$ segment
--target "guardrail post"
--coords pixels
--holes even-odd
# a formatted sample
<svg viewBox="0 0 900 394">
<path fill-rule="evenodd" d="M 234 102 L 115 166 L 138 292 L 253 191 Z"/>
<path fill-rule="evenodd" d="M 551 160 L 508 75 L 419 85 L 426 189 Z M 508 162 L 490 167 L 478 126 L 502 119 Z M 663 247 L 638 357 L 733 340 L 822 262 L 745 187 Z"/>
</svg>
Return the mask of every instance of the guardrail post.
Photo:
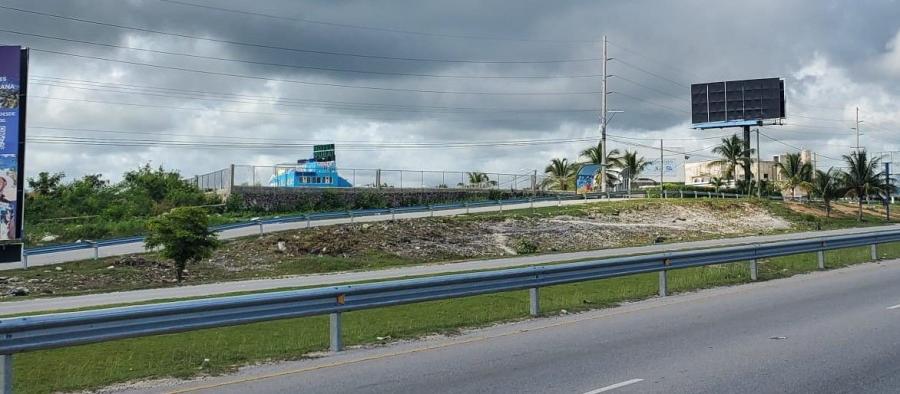
<svg viewBox="0 0 900 394">
<path fill-rule="evenodd" d="M 558 202 L 557 206 L 560 207 L 561 205 L 561 198 L 558 194 L 557 196 L 557 202 Z"/>
<path fill-rule="evenodd" d="M 679 190 L 679 198 L 682 199 L 684 198 L 683 191 L 684 190 Z"/>
<path fill-rule="evenodd" d="M 659 271 L 659 296 L 662 297 L 666 297 L 667 295 L 667 272 L 668 271 L 664 270 L 663 271 Z"/>
<path fill-rule="evenodd" d="M 530 308 L 530 316 L 540 316 L 540 305 L 539 292 L 539 288 L 529 288 Z"/>
<path fill-rule="evenodd" d="M 94 260 L 98 260 L 99 258 L 99 246 L 97 242 L 92 242 L 94 254 Z"/>
<path fill-rule="evenodd" d="M 330 313 L 330 350 L 333 352 L 338 352 L 342 350 L 343 346 L 341 334 L 341 312 Z"/>
<path fill-rule="evenodd" d="M 28 255 L 23 253 L 22 257 L 23 269 L 28 269 Z"/>
<path fill-rule="evenodd" d="M 758 276 L 758 260 L 756 259 L 752 259 L 750 263 L 750 277 L 751 281 L 756 281 Z"/>
<path fill-rule="evenodd" d="M 499 200 L 497 201 L 499 205 L 499 211 L 502 212 L 503 212 L 503 205 L 502 200 Z"/>
<path fill-rule="evenodd" d="M 430 216 L 433 217 L 434 215 L 434 210 L 432 205 L 429 205 L 428 207 L 430 212 Z"/>
<path fill-rule="evenodd" d="M 707 197 L 710 198 L 712 198 L 712 195 L 710 191 L 707 192 Z"/>
<path fill-rule="evenodd" d="M 311 219 L 309 215 L 307 214 L 308 215 L 304 215 L 304 216 L 306 220 L 306 227 L 307 229 L 311 227 Z"/>
<path fill-rule="evenodd" d="M 13 394 L 12 387 L 13 380 L 12 369 L 12 354 L 2 354 L 0 357 L 0 393 L 7 394 Z"/>
<path fill-rule="evenodd" d="M 464 205 L 466 210 L 466 214 L 469 214 L 470 212 L 469 204 L 468 202 L 464 202 Z"/>
<path fill-rule="evenodd" d="M 391 218 L 392 221 L 396 220 L 395 219 L 395 210 L 392 208 L 390 208 Z"/>
<path fill-rule="evenodd" d="M 348 217 L 349 216 L 351 224 L 352 223 L 354 223 L 354 217 L 351 211 L 348 210 L 347 213 Z"/>
<path fill-rule="evenodd" d="M 533 212 L 534 208 L 534 201 L 532 197 L 529 198 L 530 207 L 532 210 Z"/>
<path fill-rule="evenodd" d="M 818 269 L 823 270 L 825 269 L 825 259 L 824 250 L 817 251 Z M 824 242 L 823 245 L 824 247 Z"/>
<path fill-rule="evenodd" d="M 877 248 L 877 244 L 875 243 L 873 243 L 870 248 L 871 254 L 871 260 L 873 261 L 877 261 L 878 259 Z"/>
<path fill-rule="evenodd" d="M 259 236 L 262 236 L 264 233 L 264 225 L 262 221 L 258 221 L 259 232 Z"/>
</svg>

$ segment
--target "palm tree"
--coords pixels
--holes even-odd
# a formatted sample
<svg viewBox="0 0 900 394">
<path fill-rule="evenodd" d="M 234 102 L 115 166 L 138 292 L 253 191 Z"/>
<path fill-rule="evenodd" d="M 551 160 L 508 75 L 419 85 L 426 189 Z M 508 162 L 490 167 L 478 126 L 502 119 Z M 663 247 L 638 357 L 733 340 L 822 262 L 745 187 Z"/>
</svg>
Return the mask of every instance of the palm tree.
<svg viewBox="0 0 900 394">
<path fill-rule="evenodd" d="M 873 193 L 881 193 L 887 191 L 888 187 L 885 181 L 883 172 L 878 171 L 879 158 L 868 158 L 866 151 L 858 151 L 848 155 L 842 155 L 848 166 L 847 171 L 842 174 L 843 182 L 846 189 L 845 195 L 853 196 L 857 198 L 858 202 L 858 220 L 862 221 L 862 216 L 863 198 Z"/>
<path fill-rule="evenodd" d="M 621 174 L 623 179 L 627 180 L 628 192 L 631 193 L 631 181 L 632 181 L 651 164 L 642 157 L 637 155 L 637 151 L 630 151 L 626 150 L 624 154 L 621 158 Z"/>
<path fill-rule="evenodd" d="M 549 176 L 544 180 L 544 184 L 552 189 L 556 189 L 565 191 L 569 189 L 570 184 L 572 184 L 576 175 L 578 167 L 575 163 L 569 163 L 567 159 L 554 158 L 549 165 L 545 168 L 545 173 Z"/>
<path fill-rule="evenodd" d="M 841 182 L 840 173 L 833 170 L 833 168 L 830 168 L 826 171 L 816 170 L 811 186 L 812 192 L 817 196 L 823 199 L 825 207 L 826 217 L 830 218 L 831 208 L 831 202 L 846 193 Z"/>
<path fill-rule="evenodd" d="M 488 184 L 491 182 L 487 174 L 482 172 L 469 172 L 467 173 L 469 180 L 469 184 L 473 187 L 482 187 L 486 184 Z"/>
<path fill-rule="evenodd" d="M 711 166 L 725 166 L 725 170 L 722 175 L 727 179 L 734 181 L 736 166 L 741 165 L 744 169 L 744 173 L 749 175 L 751 160 L 747 157 L 756 151 L 753 149 L 745 150 L 743 142 L 737 135 L 733 135 L 727 138 L 722 138 L 720 145 L 713 148 L 712 152 L 722 157 L 720 160 L 713 161 L 708 164 Z"/>
<path fill-rule="evenodd" d="M 607 163 L 607 167 L 605 170 L 607 186 L 613 186 L 618 179 L 618 172 L 616 169 L 621 167 L 622 163 L 619 149 L 612 149 L 606 153 Z M 587 159 L 586 163 L 602 165 L 603 149 L 602 142 L 598 142 L 597 146 L 587 148 L 580 152 L 580 156 Z M 598 173 L 598 178 L 602 176 L 603 173 Z"/>
<path fill-rule="evenodd" d="M 726 183 L 724 179 L 720 177 L 712 177 L 710 180 L 710 184 L 715 187 L 715 192 L 718 193 L 721 187 L 725 185 L 725 183 Z"/>
<path fill-rule="evenodd" d="M 799 187 L 803 189 L 809 190 L 812 185 L 812 166 L 807 162 L 802 161 L 800 153 L 789 153 L 784 156 L 783 159 L 776 163 L 776 167 L 779 171 L 782 177 L 784 184 L 791 189 L 792 198 L 796 198 L 796 189 Z"/>
</svg>

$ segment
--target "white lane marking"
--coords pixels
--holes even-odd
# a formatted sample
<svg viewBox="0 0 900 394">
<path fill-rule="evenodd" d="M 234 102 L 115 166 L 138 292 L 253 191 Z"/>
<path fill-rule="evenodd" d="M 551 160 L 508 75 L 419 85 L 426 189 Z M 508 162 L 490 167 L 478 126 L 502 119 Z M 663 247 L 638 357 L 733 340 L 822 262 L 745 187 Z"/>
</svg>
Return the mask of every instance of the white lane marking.
<svg viewBox="0 0 900 394">
<path fill-rule="evenodd" d="M 584 393 L 585 394 L 596 394 L 612 390 L 626 386 L 643 381 L 643 379 L 633 379 L 607 386 L 597 389 Z"/>
<path fill-rule="evenodd" d="M 891 306 L 886 309 L 890 310 L 896 309 L 900 308 L 900 304 L 892 306 Z"/>
</svg>

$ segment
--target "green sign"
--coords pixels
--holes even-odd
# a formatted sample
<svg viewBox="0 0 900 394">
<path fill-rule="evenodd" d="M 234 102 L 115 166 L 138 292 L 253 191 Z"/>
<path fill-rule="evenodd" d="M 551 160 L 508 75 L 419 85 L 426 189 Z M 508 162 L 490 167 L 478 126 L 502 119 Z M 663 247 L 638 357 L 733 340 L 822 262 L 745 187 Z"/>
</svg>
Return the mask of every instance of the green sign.
<svg viewBox="0 0 900 394">
<path fill-rule="evenodd" d="M 314 145 L 314 160 L 318 162 L 328 162 L 335 161 L 335 144 L 328 144 L 326 145 Z"/>
</svg>

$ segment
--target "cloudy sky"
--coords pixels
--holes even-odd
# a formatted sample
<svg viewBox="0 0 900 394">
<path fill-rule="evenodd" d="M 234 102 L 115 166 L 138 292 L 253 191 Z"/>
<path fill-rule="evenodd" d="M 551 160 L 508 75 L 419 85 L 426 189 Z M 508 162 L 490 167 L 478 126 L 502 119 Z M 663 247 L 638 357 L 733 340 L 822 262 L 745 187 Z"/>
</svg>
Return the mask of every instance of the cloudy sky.
<svg viewBox="0 0 900 394">
<path fill-rule="evenodd" d="M 450 1 L 140 0 L 0 0 L 0 38 L 3 44 L 32 47 L 27 173 L 64 171 L 69 177 L 101 172 L 114 181 L 124 171 L 148 162 L 193 175 L 227 167 L 230 163 L 266 165 L 310 157 L 312 143 L 336 142 L 339 167 L 524 172 L 543 167 L 553 157 L 575 158 L 599 133 L 601 36 L 609 36 L 610 110 L 623 110 L 610 123 L 611 148 L 636 149 L 655 158 L 659 153 L 643 146 L 657 146 L 663 137 L 667 148 L 691 152 L 691 160 L 702 160 L 723 130 L 690 130 L 689 83 L 782 76 L 787 84 L 787 125 L 763 128 L 762 153 L 764 157 L 801 147 L 820 152 L 819 167 L 826 167 L 856 144 L 852 128 L 857 106 L 863 121 L 861 144 L 874 152 L 900 150 L 900 59 L 900 3 L 888 0 L 848 1 L 511 1 L 459 0 Z"/>
</svg>

